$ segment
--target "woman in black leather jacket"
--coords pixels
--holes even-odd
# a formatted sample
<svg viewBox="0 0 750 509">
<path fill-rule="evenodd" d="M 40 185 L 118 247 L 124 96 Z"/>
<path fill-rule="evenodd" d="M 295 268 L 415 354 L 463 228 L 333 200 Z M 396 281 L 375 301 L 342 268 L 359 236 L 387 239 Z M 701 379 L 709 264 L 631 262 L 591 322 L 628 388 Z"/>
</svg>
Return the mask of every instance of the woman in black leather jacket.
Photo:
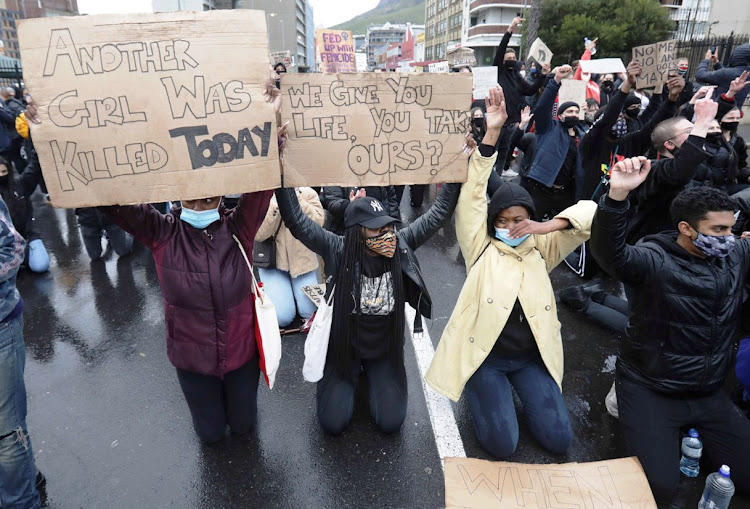
<svg viewBox="0 0 750 509">
<path fill-rule="evenodd" d="M 396 219 L 389 215 L 385 205 L 360 190 L 346 209 L 344 235 L 338 235 L 324 229 L 312 221 L 302 212 L 293 189 L 278 189 L 276 195 L 281 215 L 292 235 L 323 258 L 327 279 L 326 300 L 334 290 L 333 318 L 324 374 L 317 387 L 317 415 L 322 428 L 330 434 L 341 434 L 348 425 L 353 413 L 355 396 L 360 371 L 364 371 L 368 381 L 371 414 L 380 430 L 392 434 L 400 429 L 406 415 L 407 391 L 403 354 L 405 325 L 404 304 L 408 303 L 415 311 L 414 333 L 422 332 L 421 316 L 431 317 L 431 300 L 414 251 L 439 230 L 451 217 L 458 199 L 461 184 L 443 184 L 435 202 L 427 212 L 408 226 L 398 229 L 394 225 Z M 469 134 L 467 144 L 476 146 Z"/>
</svg>

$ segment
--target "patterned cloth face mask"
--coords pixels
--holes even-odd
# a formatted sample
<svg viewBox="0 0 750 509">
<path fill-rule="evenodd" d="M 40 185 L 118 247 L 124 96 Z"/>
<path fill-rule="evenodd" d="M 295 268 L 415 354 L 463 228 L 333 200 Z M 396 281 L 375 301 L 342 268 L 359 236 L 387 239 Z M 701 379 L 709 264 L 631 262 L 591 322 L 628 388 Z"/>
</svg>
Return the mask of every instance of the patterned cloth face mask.
<svg viewBox="0 0 750 509">
<path fill-rule="evenodd" d="M 703 253 L 709 257 L 723 258 L 729 255 L 734 248 L 735 247 L 736 239 L 734 235 L 712 236 L 698 232 L 698 237 L 692 240 L 693 244 Z"/>
<path fill-rule="evenodd" d="M 397 237 L 395 231 L 388 231 L 379 236 L 365 239 L 365 245 L 374 252 L 391 259 L 395 254 L 397 242 Z"/>
</svg>

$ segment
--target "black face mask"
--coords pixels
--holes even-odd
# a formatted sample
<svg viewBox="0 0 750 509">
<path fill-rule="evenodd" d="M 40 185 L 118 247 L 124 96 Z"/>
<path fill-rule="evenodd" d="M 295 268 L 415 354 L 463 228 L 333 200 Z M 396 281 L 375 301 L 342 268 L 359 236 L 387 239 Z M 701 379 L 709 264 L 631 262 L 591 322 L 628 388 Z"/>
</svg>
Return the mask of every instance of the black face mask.
<svg viewBox="0 0 750 509">
<path fill-rule="evenodd" d="M 708 133 L 706 136 L 706 142 L 713 145 L 717 145 L 721 143 L 722 135 L 721 133 Z"/>
<path fill-rule="evenodd" d="M 510 69 L 514 69 L 516 66 L 516 61 L 514 60 L 505 60 L 504 63 L 505 68 Z"/>
<path fill-rule="evenodd" d="M 579 123 L 579 118 L 577 117 L 565 116 L 567 117 L 563 117 L 562 122 L 564 126 L 568 128 L 572 128 L 578 125 Z"/>
<path fill-rule="evenodd" d="M 640 113 L 640 109 L 636 109 L 630 110 L 629 109 L 624 111 L 624 113 L 628 118 L 633 119 L 638 117 Z"/>
<path fill-rule="evenodd" d="M 612 81 L 606 80 L 607 81 L 603 81 L 600 88 L 605 91 L 610 91 L 614 88 L 614 84 Z"/>
<path fill-rule="evenodd" d="M 738 128 L 739 122 L 721 122 L 721 128 L 726 131 L 728 131 L 732 133 L 736 132 Z"/>
<path fill-rule="evenodd" d="M 475 129 L 480 130 L 484 129 L 485 125 L 485 118 L 473 118 L 472 121 L 472 125 L 473 125 Z"/>
<path fill-rule="evenodd" d="M 7 188 L 9 186 L 10 178 L 10 174 L 4 176 L 0 176 L 0 187 L 5 188 Z"/>
</svg>

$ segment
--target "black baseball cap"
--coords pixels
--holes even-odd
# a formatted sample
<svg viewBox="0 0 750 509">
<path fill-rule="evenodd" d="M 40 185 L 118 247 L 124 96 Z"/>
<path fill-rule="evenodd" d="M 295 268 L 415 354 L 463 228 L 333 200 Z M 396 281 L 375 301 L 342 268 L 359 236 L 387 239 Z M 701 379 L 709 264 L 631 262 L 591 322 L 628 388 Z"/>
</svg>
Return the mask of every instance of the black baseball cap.
<svg viewBox="0 0 750 509">
<path fill-rule="evenodd" d="M 376 229 L 398 221 L 387 213 L 386 208 L 381 202 L 371 197 L 364 197 L 356 200 L 347 206 L 344 217 L 344 224 L 346 228 L 356 225 L 360 225 L 367 228 Z"/>
</svg>

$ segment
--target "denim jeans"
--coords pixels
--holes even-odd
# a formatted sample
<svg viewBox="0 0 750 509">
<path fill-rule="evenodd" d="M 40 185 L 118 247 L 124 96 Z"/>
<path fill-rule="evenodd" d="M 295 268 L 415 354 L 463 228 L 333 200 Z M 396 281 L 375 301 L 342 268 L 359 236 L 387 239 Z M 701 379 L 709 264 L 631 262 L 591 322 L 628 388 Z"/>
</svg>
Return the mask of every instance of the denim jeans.
<svg viewBox="0 0 750 509">
<path fill-rule="evenodd" d="M 568 450 L 572 442 L 572 431 L 568 413 L 559 387 L 547 370 L 538 353 L 513 357 L 504 357 L 492 352 L 467 383 L 465 390 L 473 420 L 476 435 L 483 448 L 497 458 L 507 458 L 515 451 L 518 443 L 519 431 L 511 388 L 515 389 L 522 403 L 532 435 L 543 447 L 551 452 L 560 454 Z"/>
<path fill-rule="evenodd" d="M 23 336 L 23 323 L 22 316 L 0 324 L 0 438 L 0 504 L 3 509 L 32 509 L 40 507 L 40 500 L 35 486 L 36 472 L 35 461 L 26 423 L 26 392 L 24 383 L 25 347 Z"/>
<path fill-rule="evenodd" d="M 317 309 L 316 305 L 301 291 L 304 286 L 310 286 L 319 284 L 317 269 L 293 278 L 288 272 L 277 269 L 260 269 L 258 271 L 266 293 L 275 307 L 280 329 L 288 326 L 298 314 L 304 319 L 309 319 Z"/>
</svg>

